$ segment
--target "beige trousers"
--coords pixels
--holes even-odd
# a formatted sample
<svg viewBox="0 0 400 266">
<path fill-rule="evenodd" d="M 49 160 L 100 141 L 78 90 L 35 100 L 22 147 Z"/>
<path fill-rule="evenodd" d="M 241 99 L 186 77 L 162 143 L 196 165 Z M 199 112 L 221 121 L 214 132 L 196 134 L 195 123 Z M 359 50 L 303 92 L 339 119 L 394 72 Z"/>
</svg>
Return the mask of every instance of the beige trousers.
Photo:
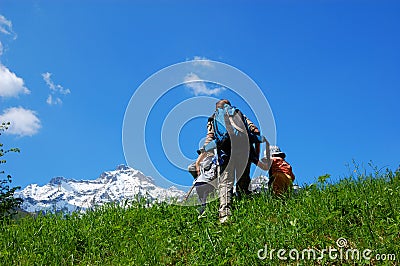
<svg viewBox="0 0 400 266">
<path fill-rule="evenodd" d="M 231 204 L 233 191 L 234 179 L 234 169 L 230 169 L 226 168 L 220 176 L 218 185 L 219 193 L 220 206 L 219 207 L 219 216 L 220 218 L 231 215 Z"/>
<path fill-rule="evenodd" d="M 249 182 L 239 182 L 242 178 L 246 179 L 246 177 L 250 180 L 249 174 L 246 170 L 249 166 L 248 157 L 248 151 L 243 152 L 238 152 L 231 156 L 228 163 L 222 167 L 223 172 L 221 174 L 219 168 L 216 172 L 220 173 L 218 186 L 219 192 L 219 198 L 220 202 L 219 211 L 219 216 L 223 217 L 231 215 L 231 205 L 232 201 L 233 187 L 235 180 L 235 176 L 236 176 L 238 183 L 247 187 L 240 188 L 247 191 L 248 189 Z M 245 179 L 241 181 L 246 181 Z"/>
</svg>

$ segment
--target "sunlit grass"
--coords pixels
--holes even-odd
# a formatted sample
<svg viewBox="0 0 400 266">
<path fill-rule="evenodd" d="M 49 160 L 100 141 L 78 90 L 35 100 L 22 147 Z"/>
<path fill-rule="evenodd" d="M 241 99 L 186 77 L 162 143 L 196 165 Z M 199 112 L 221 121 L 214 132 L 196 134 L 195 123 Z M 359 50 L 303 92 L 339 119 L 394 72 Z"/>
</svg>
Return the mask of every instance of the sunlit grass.
<svg viewBox="0 0 400 266">
<path fill-rule="evenodd" d="M 268 192 L 234 201 L 233 217 L 227 225 L 219 225 L 217 215 L 218 211 L 217 200 L 207 205 L 207 217 L 198 220 L 196 207 L 185 207 L 160 203 L 148 208 L 144 202 L 135 203 L 126 208 L 117 204 L 111 204 L 97 208 L 84 214 L 63 215 L 59 214 L 49 214 L 23 218 L 15 221 L 3 222 L 0 231 L 0 265 L 174 265 L 255 265 L 262 264 L 271 265 L 304 264 L 309 265 L 322 264 L 351 264 L 395 265 L 400 256 L 400 173 L 388 171 L 384 173 L 376 172 L 369 175 L 357 172 L 335 184 L 329 184 L 329 176 L 321 176 L 316 184 L 304 186 L 300 193 L 291 196 L 284 200 L 271 197 Z M 370 249 L 376 254 L 395 254 L 397 261 L 359 261 L 332 261 L 326 256 L 322 260 L 282 261 L 277 258 L 261 260 L 256 255 L 261 248 L 295 250 L 309 249 L 322 250 L 329 247 L 337 247 L 336 240 L 342 237 L 348 241 L 348 247 L 361 250 Z"/>
</svg>

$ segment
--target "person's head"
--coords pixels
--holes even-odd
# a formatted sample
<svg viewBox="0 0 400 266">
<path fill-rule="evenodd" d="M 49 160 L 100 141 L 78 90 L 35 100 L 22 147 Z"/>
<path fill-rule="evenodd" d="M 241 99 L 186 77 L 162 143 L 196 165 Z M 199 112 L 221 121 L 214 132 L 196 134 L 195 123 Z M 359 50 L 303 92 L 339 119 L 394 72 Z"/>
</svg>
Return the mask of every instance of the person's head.
<svg viewBox="0 0 400 266">
<path fill-rule="evenodd" d="M 286 157 L 286 154 L 280 150 L 281 149 L 277 146 L 270 146 L 270 153 L 271 157 L 279 157 L 283 159 L 287 158 Z"/>
<path fill-rule="evenodd" d="M 216 109 L 221 108 L 223 108 L 225 104 L 231 105 L 230 101 L 226 99 L 223 99 L 219 100 L 216 104 Z"/>
</svg>

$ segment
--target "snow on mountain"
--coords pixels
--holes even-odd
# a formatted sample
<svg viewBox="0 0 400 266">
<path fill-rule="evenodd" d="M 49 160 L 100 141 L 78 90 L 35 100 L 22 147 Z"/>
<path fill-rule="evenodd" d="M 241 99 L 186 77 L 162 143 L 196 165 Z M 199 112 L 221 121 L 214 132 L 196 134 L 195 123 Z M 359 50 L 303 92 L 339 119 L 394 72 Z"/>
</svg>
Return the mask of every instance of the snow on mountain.
<svg viewBox="0 0 400 266">
<path fill-rule="evenodd" d="M 260 192 L 268 189 L 268 184 L 269 178 L 266 176 L 261 175 L 251 180 L 250 186 L 249 189 L 251 191 L 254 193 Z"/>
<path fill-rule="evenodd" d="M 45 211 L 60 211 L 69 212 L 87 209 L 97 205 L 101 205 L 108 202 L 121 202 L 125 200 L 131 200 L 139 198 L 145 198 L 151 201 L 167 201 L 171 199 L 182 199 L 185 194 L 185 192 L 173 187 L 166 189 L 156 186 L 153 179 L 145 175 L 139 171 L 124 165 L 120 165 L 113 171 L 109 171 L 102 173 L 96 180 L 77 180 L 58 177 L 51 179 L 49 183 L 43 186 L 39 186 L 33 183 L 15 194 L 16 197 L 21 197 L 24 201 L 21 207 L 24 210 L 30 212 Z"/>
<path fill-rule="evenodd" d="M 268 186 L 269 178 L 266 176 L 261 175 L 257 177 L 252 179 L 249 187 L 250 188 L 248 189 L 254 193 L 259 193 L 263 191 L 267 191 L 268 190 Z M 293 189 L 294 193 L 299 193 L 302 188 L 297 184 L 293 184 Z"/>
</svg>

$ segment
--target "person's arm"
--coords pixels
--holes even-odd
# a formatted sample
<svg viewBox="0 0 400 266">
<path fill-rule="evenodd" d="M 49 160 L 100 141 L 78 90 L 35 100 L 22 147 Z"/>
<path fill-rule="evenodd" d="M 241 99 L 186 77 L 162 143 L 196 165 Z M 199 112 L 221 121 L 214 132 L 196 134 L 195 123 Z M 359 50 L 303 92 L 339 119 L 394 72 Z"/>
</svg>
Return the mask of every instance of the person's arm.
<svg viewBox="0 0 400 266">
<path fill-rule="evenodd" d="M 214 140 L 214 130 L 213 121 L 213 117 L 211 117 L 208 119 L 207 126 L 207 132 L 206 139 L 204 145 L 204 146 L 208 144 L 210 142 Z"/>
<path fill-rule="evenodd" d="M 203 146 L 203 147 L 209 143 L 210 142 L 214 140 L 214 130 L 213 121 L 214 117 L 212 116 L 210 117 L 209 118 L 207 124 L 207 133 L 204 145 Z M 199 176 L 200 172 L 200 162 L 207 156 L 207 152 L 204 151 L 199 155 L 197 160 L 196 161 L 196 167 L 197 173 Z"/>
<path fill-rule="evenodd" d="M 254 134 L 256 135 L 260 135 L 260 132 L 257 126 L 248 118 L 244 115 L 243 115 L 246 120 L 246 122 L 250 131 Z M 260 155 L 260 143 L 255 143 L 255 154 L 258 159 Z"/>
<path fill-rule="evenodd" d="M 293 172 L 292 166 L 289 164 L 290 166 L 290 176 L 292 177 L 292 181 L 296 180 L 295 179 L 295 176 Z"/>
<path fill-rule="evenodd" d="M 268 158 L 266 159 L 271 160 L 270 147 L 270 145 L 267 139 L 265 138 L 264 138 L 266 145 L 265 154 L 265 158 Z"/>
<path fill-rule="evenodd" d="M 257 163 L 257 167 L 258 167 L 263 170 L 266 171 L 269 169 L 269 165 L 268 161 L 264 160 L 264 158 L 260 160 Z"/>
<path fill-rule="evenodd" d="M 270 146 L 269 142 L 265 139 L 266 146 L 265 155 L 262 159 L 258 161 L 257 166 L 263 170 L 269 170 L 271 166 L 272 162 L 272 159 L 270 153 Z"/>
<path fill-rule="evenodd" d="M 255 149 L 256 157 L 259 158 L 260 156 L 260 143 L 255 143 Z"/>
<path fill-rule="evenodd" d="M 250 131 L 256 135 L 260 135 L 260 132 L 257 126 L 248 118 L 244 115 L 243 115 L 246 120 L 246 122 L 248 126 Z"/>
</svg>

